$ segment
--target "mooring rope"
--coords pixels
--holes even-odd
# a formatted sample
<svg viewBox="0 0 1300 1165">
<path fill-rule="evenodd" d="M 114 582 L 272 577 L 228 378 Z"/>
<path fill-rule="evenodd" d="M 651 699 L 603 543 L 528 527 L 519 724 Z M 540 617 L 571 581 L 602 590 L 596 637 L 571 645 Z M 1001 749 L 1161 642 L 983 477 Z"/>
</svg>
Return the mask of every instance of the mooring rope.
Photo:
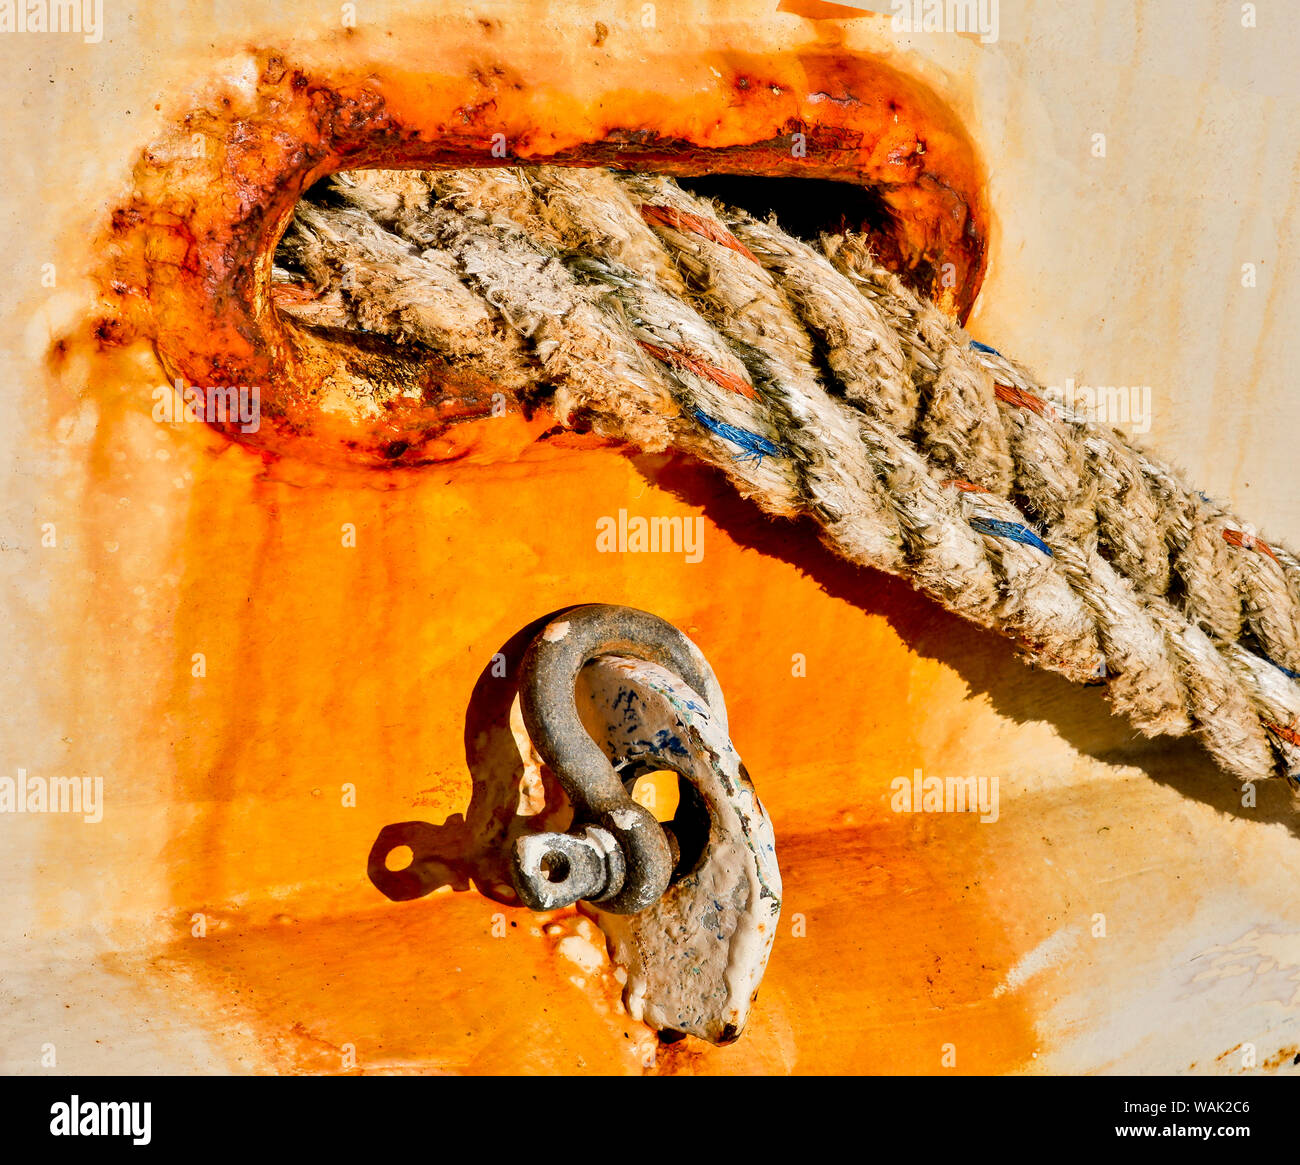
<svg viewBox="0 0 1300 1165">
<path fill-rule="evenodd" d="M 770 223 L 694 195 L 664 176 L 557 167 L 430 172 L 368 172 L 335 176 L 324 191 L 301 202 L 278 257 L 315 285 L 316 296 L 291 310 L 301 320 L 382 334 L 546 401 L 559 419 L 649 451 L 681 449 L 723 470 L 740 492 L 774 515 L 811 515 L 831 547 L 851 561 L 899 575 L 960 616 L 1010 636 L 1033 662 L 1079 682 L 1103 682 L 1113 705 L 1146 735 L 1197 733 L 1223 768 L 1244 779 L 1300 776 L 1300 563 L 1120 434 L 1052 402 L 1025 369 L 981 342 L 875 262 L 865 237 L 849 233 L 803 242 Z"/>
</svg>

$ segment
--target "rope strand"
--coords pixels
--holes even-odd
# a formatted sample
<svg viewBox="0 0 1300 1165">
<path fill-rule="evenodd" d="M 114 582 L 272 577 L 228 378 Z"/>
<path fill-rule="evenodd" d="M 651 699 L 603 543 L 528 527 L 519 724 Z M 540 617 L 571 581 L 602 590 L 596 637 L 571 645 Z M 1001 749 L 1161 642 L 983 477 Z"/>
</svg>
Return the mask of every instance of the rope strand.
<svg viewBox="0 0 1300 1165">
<path fill-rule="evenodd" d="M 302 202 L 279 256 L 316 286 L 315 298 L 286 297 L 280 309 L 306 323 L 372 331 L 470 368 L 509 388 L 531 387 L 562 419 L 652 452 L 675 447 L 716 466 L 770 514 L 812 516 L 829 546 L 850 560 L 903 576 L 950 610 L 1011 637 L 1034 663 L 1080 682 L 1103 682 L 1116 709 L 1146 735 L 1197 733 L 1222 767 L 1243 779 L 1300 774 L 1300 560 L 1197 492 L 1122 435 L 1052 403 L 1027 371 L 964 330 L 874 262 L 866 239 L 849 233 L 805 242 L 747 214 L 697 197 L 666 177 L 591 169 L 542 167 L 432 172 L 368 172 L 334 176 L 325 202 Z"/>
</svg>

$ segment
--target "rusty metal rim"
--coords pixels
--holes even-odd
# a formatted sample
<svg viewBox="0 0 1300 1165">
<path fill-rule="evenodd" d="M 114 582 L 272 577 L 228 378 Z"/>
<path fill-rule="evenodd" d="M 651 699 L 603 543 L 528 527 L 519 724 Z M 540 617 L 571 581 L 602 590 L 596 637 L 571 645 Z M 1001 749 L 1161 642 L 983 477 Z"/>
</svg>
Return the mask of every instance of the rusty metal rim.
<svg viewBox="0 0 1300 1165">
<path fill-rule="evenodd" d="M 394 435 L 426 436 L 475 413 L 466 403 L 489 395 L 493 386 L 458 380 L 454 370 L 433 368 L 420 400 L 388 405 L 380 417 L 325 415 L 320 403 L 332 376 L 392 388 L 393 370 L 364 350 L 331 342 L 288 323 L 274 309 L 271 294 L 272 254 L 304 188 L 334 171 L 370 168 L 442 168 L 548 162 L 655 170 L 680 176 L 717 173 L 801 176 L 857 183 L 880 191 L 894 214 L 896 265 L 913 272 L 947 270 L 952 287 L 933 290 L 959 318 L 970 309 L 983 277 L 987 231 L 981 168 L 960 122 L 925 86 L 872 57 L 799 56 L 778 85 L 739 74 L 735 60 L 715 53 L 706 62 L 717 81 L 689 99 L 648 97 L 638 125 L 604 125 L 597 112 L 625 78 L 611 78 L 611 92 L 565 93 L 529 82 L 526 68 L 496 71 L 515 80 L 479 94 L 486 81 L 385 72 L 327 74 L 292 65 L 277 53 L 258 56 L 258 82 L 237 101 L 215 97 L 177 120 L 168 137 L 143 152 L 131 197 L 112 214 L 104 334 L 146 333 L 169 373 L 194 384 L 261 385 L 263 426 L 254 436 L 226 427 L 229 435 L 273 450 L 320 454 L 322 445 L 339 446 L 344 460 L 391 467 Z M 497 133 L 511 146 L 510 157 L 494 161 L 488 147 Z M 182 145 L 195 137 L 212 143 L 199 157 Z M 805 156 L 794 156 L 789 145 L 794 133 L 804 134 Z M 550 110 L 570 111 L 564 126 L 546 120 Z M 846 94 L 827 101 L 828 89 Z"/>
</svg>

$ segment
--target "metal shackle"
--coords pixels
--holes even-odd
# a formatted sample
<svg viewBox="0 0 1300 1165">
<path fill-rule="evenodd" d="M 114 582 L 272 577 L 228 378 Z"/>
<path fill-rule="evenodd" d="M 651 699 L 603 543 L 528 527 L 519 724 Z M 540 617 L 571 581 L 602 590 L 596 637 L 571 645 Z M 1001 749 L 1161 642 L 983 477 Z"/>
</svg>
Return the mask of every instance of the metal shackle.
<svg viewBox="0 0 1300 1165">
<path fill-rule="evenodd" d="M 546 626 L 526 651 L 520 672 L 520 704 L 526 731 L 543 761 L 551 768 L 574 806 L 574 824 L 567 834 L 533 834 L 518 838 L 511 856 L 512 878 L 522 901 L 532 909 L 553 909 L 584 899 L 599 903 L 602 911 L 633 915 L 658 900 L 668 886 L 676 859 L 666 832 L 652 812 L 634 801 L 614 765 L 582 725 L 575 692 L 581 670 L 591 661 L 606 655 L 627 656 L 655 663 L 676 674 L 707 701 L 711 715 L 726 729 L 726 706 L 714 673 L 698 648 L 673 625 L 649 613 L 622 606 L 591 604 L 564 612 Z"/>
</svg>

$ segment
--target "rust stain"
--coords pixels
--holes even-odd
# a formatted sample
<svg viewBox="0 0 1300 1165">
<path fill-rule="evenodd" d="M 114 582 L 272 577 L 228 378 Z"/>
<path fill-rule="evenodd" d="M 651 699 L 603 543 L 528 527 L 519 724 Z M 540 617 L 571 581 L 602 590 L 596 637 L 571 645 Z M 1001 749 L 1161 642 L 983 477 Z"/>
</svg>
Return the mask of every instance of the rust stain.
<svg viewBox="0 0 1300 1165">
<path fill-rule="evenodd" d="M 777 12 L 786 12 L 812 20 L 831 20 L 838 21 L 863 17 L 879 14 L 867 12 L 863 8 L 834 3 L 829 0 L 781 0 L 777 7 Z"/>
<path fill-rule="evenodd" d="M 1291 1045 L 1280 1050 L 1273 1056 L 1264 1061 L 1261 1066 L 1264 1071 L 1273 1071 L 1289 1064 L 1300 1064 L 1300 1045 Z"/>
<path fill-rule="evenodd" d="M 1014 996 L 992 996 L 1017 954 L 969 875 L 981 860 L 983 835 L 964 820 L 917 828 L 888 812 L 888 781 L 916 763 L 925 720 L 883 713 L 903 690 L 919 705 L 951 706 L 945 666 L 918 659 L 899 627 L 949 620 L 903 586 L 890 589 L 829 557 L 810 527 L 771 521 L 721 490 L 716 476 L 674 456 L 635 458 L 573 438 L 528 446 L 522 457 L 458 462 L 425 473 L 288 474 L 202 425 L 155 426 L 143 391 L 121 392 L 123 380 L 141 381 L 142 352 L 122 349 L 88 354 L 100 412 L 83 491 L 84 563 L 94 582 L 63 597 L 60 636 L 94 650 L 76 669 L 68 700 L 91 722 L 107 697 L 134 710 L 111 757 L 93 733 L 74 746 L 85 770 L 155 771 L 161 883 L 141 887 L 134 851 L 96 877 L 125 900 L 147 895 L 171 921 L 167 933 L 122 964 L 198 1008 L 195 1020 L 243 1071 L 940 1072 L 939 1045 L 957 1043 L 960 1071 L 1009 1071 L 1029 1061 L 1036 1048 L 1031 1018 Z M 494 650 L 529 620 L 568 603 L 595 599 L 650 608 L 687 630 L 707 651 L 728 694 L 735 735 L 775 822 L 789 906 L 747 1035 L 731 1047 L 663 1046 L 619 1011 L 619 989 L 608 967 L 584 971 L 557 950 L 580 920 L 558 917 L 559 937 L 461 871 L 448 870 L 449 889 L 420 902 L 390 903 L 367 880 L 366 855 L 380 825 L 417 817 L 454 826 L 468 803 L 466 700 Z M 704 560 L 693 565 L 667 554 L 614 559 L 594 551 L 595 518 L 620 505 L 706 519 Z M 131 548 L 160 552 L 162 577 L 142 582 Z M 160 533 L 153 507 L 168 491 L 173 533 Z M 792 653 L 808 656 L 808 676 L 791 675 Z M 790 723 L 791 707 L 812 704 L 819 714 Z M 195 915 L 211 920 L 206 938 L 188 934 Z M 493 915 L 505 916 L 508 938 L 492 936 Z M 356 1069 L 342 1066 L 343 1045 L 356 1046 Z M 355 526 L 358 548 L 342 545 L 343 525 Z M 150 670 L 126 662 L 146 647 Z M 356 808 L 343 805 L 345 784 L 356 787 Z M 58 914 L 57 888 L 49 886 L 48 916 Z"/>
<path fill-rule="evenodd" d="M 398 464 L 417 467 L 460 456 L 459 426 L 481 415 L 496 386 L 430 359 L 413 372 L 378 342 L 362 347 L 323 340 L 277 315 L 271 290 L 269 258 L 303 188 L 339 169 L 471 166 L 539 161 L 652 169 L 674 174 L 732 173 L 830 178 L 877 188 L 890 214 L 872 234 L 880 259 L 950 312 L 965 318 L 984 275 L 987 241 L 982 169 L 964 128 L 930 89 L 879 60 L 808 47 L 774 59 L 733 52 L 700 53 L 679 79 L 677 67 L 656 77 L 657 91 L 645 89 L 645 69 L 634 60 L 611 61 L 598 92 L 566 88 L 564 70 L 511 68 L 484 42 L 481 59 L 457 74 L 295 64 L 276 52 L 258 54 L 253 91 L 213 89 L 204 103 L 177 116 L 171 129 L 140 154 L 129 197 L 112 212 L 100 243 L 107 260 L 100 278 L 105 306 L 96 334 L 105 344 L 150 338 L 168 372 L 192 384 L 260 386 L 264 422 L 254 435 L 227 424 L 227 434 L 270 451 L 333 464 Z M 504 395 L 527 422 L 535 416 L 527 401 Z M 489 149 L 494 139 L 508 143 L 509 156 L 498 159 Z M 350 385 L 321 408 L 328 386 Z"/>
<path fill-rule="evenodd" d="M 630 458 L 579 434 L 555 434 L 546 411 L 475 412 L 490 389 L 434 368 L 412 409 L 393 405 L 375 422 L 321 413 L 312 390 L 341 357 L 284 327 L 270 307 L 269 249 L 304 184 L 338 167 L 462 165 L 483 160 L 489 134 L 504 131 L 520 158 L 626 163 L 684 173 L 725 167 L 878 181 L 898 216 L 891 258 L 921 285 L 949 258 L 962 276 L 945 305 L 966 311 L 985 263 L 979 168 L 966 135 L 930 92 L 882 65 L 813 50 L 780 62 L 719 54 L 726 102 L 617 77 L 600 104 L 500 64 L 485 48 L 469 77 L 375 69 L 324 73 L 263 53 L 253 96 L 230 92 L 178 118 L 172 139 L 141 155 L 132 194 L 106 227 L 102 311 L 50 352 L 55 384 L 77 382 L 97 416 L 75 510 L 82 583 L 60 594 L 58 639 L 94 650 L 67 665 L 72 714 L 92 724 L 107 701 L 130 710 L 108 738 L 89 733 L 71 746 L 82 769 L 131 772 L 158 881 L 141 886 L 137 851 L 99 872 L 106 915 L 147 900 L 167 925 L 117 964 L 193 1002 L 200 1026 L 243 1072 L 941 1072 L 940 1046 L 956 1043 L 959 1071 L 1014 1071 L 1036 1052 L 1032 1018 L 1015 995 L 993 996 L 1018 953 L 972 879 L 984 838 L 967 820 L 920 825 L 888 813 L 889 780 L 911 769 L 923 744 L 915 718 L 885 712 L 899 696 L 951 705 L 955 684 L 946 665 L 916 656 L 905 629 L 954 623 L 912 592 L 833 561 L 807 525 L 771 522 L 731 495 L 716 476 L 672 456 Z M 611 967 L 586 964 L 589 922 L 573 911 L 540 921 L 448 859 L 447 888 L 420 902 L 390 903 L 366 879 L 366 857 L 379 826 L 418 815 L 460 829 L 470 796 L 466 700 L 493 651 L 526 623 L 569 602 L 628 602 L 676 622 L 706 649 L 728 694 L 737 741 L 773 818 L 789 898 L 770 968 L 745 1038 L 727 1048 L 664 1044 L 623 1013 Z M 258 448 L 206 426 L 151 422 L 149 389 L 178 375 L 193 383 L 273 385 Z M 594 550 L 595 519 L 622 506 L 705 519 L 706 556 L 692 565 L 670 555 L 614 560 Z M 790 160 L 788 134 L 808 131 L 812 166 Z M 196 133 L 212 145 L 203 158 L 176 153 Z M 59 916 L 55 887 L 36 891 L 50 922 Z M 352 372 L 379 378 L 378 363 L 352 352 Z M 73 409 L 66 386 L 54 388 L 56 416 Z M 806 677 L 790 669 L 795 652 L 811 662 Z"/>
<path fill-rule="evenodd" d="M 153 973 L 228 1004 L 276 1071 L 338 1071 L 337 1048 L 356 1045 L 359 1071 L 941 1071 L 939 1046 L 956 1042 L 964 1071 L 1007 1071 L 1028 1060 L 1035 1047 L 1031 1021 L 1014 998 L 991 996 L 1015 954 L 970 882 L 982 838 L 968 822 L 953 822 L 943 838 L 923 838 L 886 811 L 885 790 L 918 747 L 907 718 L 865 723 L 858 709 L 884 705 L 905 687 L 920 701 L 935 678 L 897 638 L 787 564 L 754 552 L 711 521 L 706 559 L 695 566 L 659 560 L 617 570 L 592 550 L 594 517 L 613 501 L 690 514 L 692 506 L 644 483 L 619 453 L 543 447 L 511 466 L 456 466 L 411 488 L 385 491 L 354 483 L 301 486 L 264 477 L 259 459 L 241 450 L 201 459 L 190 490 L 171 636 L 175 672 L 161 714 L 173 739 L 168 901 L 185 927 L 196 912 L 224 921 L 207 939 L 179 938 L 157 954 Z M 570 967 L 536 936 L 531 915 L 473 891 L 402 904 L 384 901 L 365 879 L 364 859 L 378 824 L 407 817 L 456 818 L 470 795 L 461 743 L 467 694 L 496 644 L 539 612 L 589 597 L 637 603 L 686 626 L 717 662 L 747 757 L 776 823 L 789 906 L 749 1032 L 729 1049 L 705 1049 L 688 1040 L 644 1061 L 646 1030 L 618 1013 L 618 986 L 603 974 L 573 986 Z M 791 733 L 779 728 L 793 699 L 814 701 L 820 714 Z M 793 680 L 788 663 L 792 649 L 807 651 L 820 678 Z M 770 625 L 777 615 L 792 632 L 755 642 L 737 627 Z M 109 461 L 96 489 L 122 490 L 120 463 Z M 102 622 L 119 599 L 108 578 L 95 607 Z M 339 545 L 343 522 L 355 524 L 364 553 Z M 508 941 L 489 934 L 495 912 L 513 921 Z M 192 676 L 192 651 L 207 657 L 206 677 Z M 341 805 L 344 783 L 356 785 L 358 808 Z M 787 918 L 804 915 L 805 936 L 793 938 Z M 861 650 L 874 651 L 873 668 L 857 668 Z"/>
</svg>

